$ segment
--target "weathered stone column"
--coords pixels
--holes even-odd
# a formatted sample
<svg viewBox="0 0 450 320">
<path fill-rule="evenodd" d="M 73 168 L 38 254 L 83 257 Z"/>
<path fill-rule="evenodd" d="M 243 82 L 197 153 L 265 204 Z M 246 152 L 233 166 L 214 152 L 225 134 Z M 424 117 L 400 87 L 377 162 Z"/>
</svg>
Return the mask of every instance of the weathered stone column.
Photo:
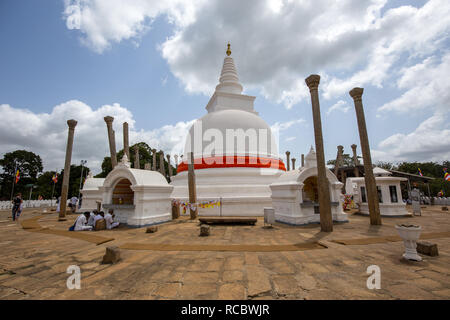
<svg viewBox="0 0 450 320">
<path fill-rule="evenodd" d="M 357 153 L 356 148 L 357 150 L 357 146 L 356 144 L 352 144 L 351 146 L 353 154 L 354 171 L 355 177 L 359 177 L 359 168 L 358 170 L 359 161 L 357 157 Z"/>
<path fill-rule="evenodd" d="M 176 170 L 178 170 L 178 156 L 176 153 L 174 156 L 175 160 Z"/>
<path fill-rule="evenodd" d="M 371 225 L 381 225 L 381 219 L 376 184 L 375 178 L 373 172 L 369 143 L 365 119 L 362 101 L 363 88 L 353 88 L 349 93 L 352 98 L 353 98 L 354 102 L 359 132 L 364 165 L 364 172 L 365 184 L 367 192 L 368 203 Z"/>
<path fill-rule="evenodd" d="M 301 154 L 301 165 L 303 168 L 305 164 L 304 161 L 304 154 Z"/>
<path fill-rule="evenodd" d="M 112 126 L 112 125 L 114 118 L 110 116 L 106 116 L 105 118 L 104 116 L 104 121 L 106 122 L 108 134 L 110 153 L 112 167 L 114 170 L 114 168 L 117 164 L 116 150 L 114 132 Z"/>
<path fill-rule="evenodd" d="M 287 171 L 290 171 L 290 152 L 288 151 L 286 151 L 286 157 L 287 167 Z"/>
<path fill-rule="evenodd" d="M 333 232 L 333 227 L 330 197 L 329 182 L 326 176 L 326 171 L 325 162 L 323 141 L 321 121 L 318 87 L 320 80 L 320 75 L 310 75 L 305 81 L 310 90 L 312 106 L 316 152 L 317 159 L 318 181 L 318 191 L 319 203 L 320 217 L 321 231 L 326 232 Z"/>
<path fill-rule="evenodd" d="M 189 202 L 192 203 L 197 203 L 196 194 L 196 183 L 194 167 L 194 162 L 193 153 L 191 152 L 189 153 L 188 166 L 188 178 L 189 198 Z M 196 219 L 198 215 L 198 208 L 197 205 L 195 210 L 190 209 L 190 219 Z"/>
<path fill-rule="evenodd" d="M 341 165 L 342 155 L 343 151 L 343 147 L 344 146 L 340 145 L 338 146 L 337 147 L 337 154 L 335 163 L 334 172 L 334 173 L 336 176 L 337 177 L 339 169 L 340 169 Z"/>
<path fill-rule="evenodd" d="M 165 178 L 166 176 L 166 175 L 164 163 L 164 153 L 161 149 L 159 152 L 160 164 L 160 172 Z"/>
<path fill-rule="evenodd" d="M 125 122 L 123 124 L 123 140 L 124 152 L 127 156 L 128 159 L 132 159 L 130 158 L 129 145 L 129 133 L 128 124 L 129 123 Z"/>
<path fill-rule="evenodd" d="M 292 170 L 295 170 L 295 166 L 296 158 L 292 158 L 291 161 L 292 159 Z"/>
<path fill-rule="evenodd" d="M 153 166 L 152 170 L 155 171 L 157 171 L 157 151 L 156 149 L 152 149 L 153 156 L 152 157 Z"/>
<path fill-rule="evenodd" d="M 168 164 L 168 172 L 169 180 L 171 180 L 172 174 L 172 167 L 170 161 L 170 154 L 167 154 L 166 156 Z"/>
<path fill-rule="evenodd" d="M 67 121 L 68 127 L 69 127 L 68 134 L 66 149 L 65 163 L 61 195 L 60 204 L 59 221 L 66 221 L 66 211 L 68 192 L 69 181 L 70 175 L 70 171 L 72 152 L 75 126 L 77 125 L 77 121 L 72 119 Z"/>
<path fill-rule="evenodd" d="M 135 156 L 134 163 L 134 168 L 136 169 L 140 169 L 140 160 L 139 151 L 139 147 L 140 146 L 136 145 L 134 147 Z"/>
</svg>

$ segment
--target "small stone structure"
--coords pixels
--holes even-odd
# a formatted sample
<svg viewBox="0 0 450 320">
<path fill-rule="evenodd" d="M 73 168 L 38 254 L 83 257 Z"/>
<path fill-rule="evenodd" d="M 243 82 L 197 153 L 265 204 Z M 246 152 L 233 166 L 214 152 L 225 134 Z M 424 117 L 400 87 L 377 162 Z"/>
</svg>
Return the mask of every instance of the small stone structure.
<svg viewBox="0 0 450 320">
<path fill-rule="evenodd" d="M 209 236 L 210 234 L 210 226 L 205 224 L 202 224 L 200 227 L 200 236 Z"/>
<path fill-rule="evenodd" d="M 102 264 L 112 264 L 117 263 L 120 259 L 120 251 L 118 247 L 107 247 L 106 250 L 105 254 L 103 257 Z"/>
<path fill-rule="evenodd" d="M 320 222 L 320 210 L 318 194 L 318 186 L 316 154 L 311 146 L 311 150 L 305 159 L 305 166 L 296 170 L 288 171 L 280 176 L 275 182 L 270 185 L 272 192 L 272 202 L 275 213 L 275 220 L 279 222 L 295 225 L 300 225 Z M 332 217 L 334 221 L 348 221 L 347 214 L 342 210 L 341 189 L 343 185 L 327 167 L 326 172 L 331 199 L 330 206 L 331 204 Z"/>
<path fill-rule="evenodd" d="M 408 216 L 412 215 L 406 210 L 406 204 L 403 202 L 400 187 L 400 182 L 408 180 L 407 178 L 397 177 L 393 177 L 389 171 L 377 167 L 373 169 L 376 182 L 380 212 L 382 216 Z M 346 179 L 346 194 L 352 195 L 355 202 L 358 205 L 360 213 L 368 215 L 369 213 L 367 192 L 365 184 L 365 179 L 362 177 L 352 177 Z"/>
<path fill-rule="evenodd" d="M 102 193 L 102 207 L 106 210 L 113 209 L 117 221 L 130 226 L 137 227 L 165 222 L 171 220 L 171 200 L 170 195 L 174 187 L 169 185 L 166 179 L 159 172 L 153 171 L 130 168 L 130 164 L 125 154 L 121 162 L 109 173 L 100 189 Z"/>
<path fill-rule="evenodd" d="M 423 254 L 430 256 L 439 256 L 437 244 L 432 243 L 425 241 L 418 241 L 417 244 L 417 252 Z"/>
<path fill-rule="evenodd" d="M 151 227 L 147 227 L 146 232 L 147 233 L 154 233 L 158 231 L 158 227 L 156 226 L 149 226 Z"/>
<path fill-rule="evenodd" d="M 83 186 L 81 192 L 83 196 L 82 201 L 82 206 L 80 209 L 81 212 L 97 210 L 97 201 L 102 201 L 102 193 L 99 188 L 103 185 L 105 178 L 94 178 L 90 172 Z"/>
</svg>

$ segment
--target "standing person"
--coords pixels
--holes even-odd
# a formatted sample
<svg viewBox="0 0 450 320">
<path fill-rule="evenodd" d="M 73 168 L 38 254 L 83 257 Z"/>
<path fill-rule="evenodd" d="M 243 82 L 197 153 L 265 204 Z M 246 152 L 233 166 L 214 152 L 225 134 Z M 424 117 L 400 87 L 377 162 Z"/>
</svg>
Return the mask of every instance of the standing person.
<svg viewBox="0 0 450 320">
<path fill-rule="evenodd" d="M 61 196 L 59 196 L 57 200 L 57 207 L 56 212 L 58 212 L 59 214 L 60 210 Z"/>
<path fill-rule="evenodd" d="M 71 207 L 72 211 L 72 213 L 75 213 L 77 209 L 77 205 L 78 199 L 76 196 L 73 196 L 70 200 Z"/>
<path fill-rule="evenodd" d="M 119 222 L 114 222 L 114 218 L 113 209 L 109 209 L 108 213 L 106 214 L 104 218 L 105 218 L 108 231 L 109 230 L 115 228 L 119 226 Z"/>
<path fill-rule="evenodd" d="M 23 209 L 22 204 L 23 202 L 21 193 L 18 193 L 11 203 L 13 203 L 12 214 L 12 220 L 15 221 L 19 217 L 22 210 Z"/>
</svg>

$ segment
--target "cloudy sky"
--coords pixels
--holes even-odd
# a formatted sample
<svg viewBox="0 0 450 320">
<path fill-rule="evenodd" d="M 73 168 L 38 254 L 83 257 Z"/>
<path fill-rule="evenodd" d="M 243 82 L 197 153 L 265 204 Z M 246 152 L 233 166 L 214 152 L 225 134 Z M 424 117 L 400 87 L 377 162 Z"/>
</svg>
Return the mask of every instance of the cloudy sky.
<svg viewBox="0 0 450 320">
<path fill-rule="evenodd" d="M 334 160 L 339 143 L 349 153 L 351 144 L 360 145 L 353 103 L 347 92 L 355 86 L 365 87 L 363 99 L 373 159 L 388 161 L 441 161 L 450 159 L 450 0 L 297 0 L 227 0 L 172 0 L 84 0 L 22 1 L 4 0 L 0 5 L 0 155 L 20 148 L 35 152 L 42 156 L 46 170 L 62 169 L 67 133 L 66 119 L 77 119 L 72 163 L 87 159 L 89 167 L 98 173 L 103 157 L 109 153 L 104 116 L 113 115 L 118 149 L 122 148 L 121 123 L 129 121 L 131 142 L 145 141 L 151 146 L 174 154 L 182 152 L 185 135 L 193 121 L 206 113 L 205 107 L 218 81 L 227 43 L 231 42 L 232 52 L 245 94 L 256 95 L 255 108 L 263 119 L 279 132 L 280 151 L 290 150 L 297 159 L 314 144 L 310 98 L 304 79 L 313 72 L 321 76 L 320 91 L 326 158 Z"/>
</svg>

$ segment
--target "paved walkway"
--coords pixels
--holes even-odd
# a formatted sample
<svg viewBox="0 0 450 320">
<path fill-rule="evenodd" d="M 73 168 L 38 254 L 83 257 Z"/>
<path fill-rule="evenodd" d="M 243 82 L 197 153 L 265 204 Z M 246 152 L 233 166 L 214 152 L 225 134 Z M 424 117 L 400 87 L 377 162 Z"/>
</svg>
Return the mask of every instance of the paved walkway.
<svg viewBox="0 0 450 320">
<path fill-rule="evenodd" d="M 422 217 L 402 218 L 383 218 L 383 226 L 370 226 L 367 216 L 350 215 L 350 223 L 335 224 L 333 234 L 321 233 L 318 225 L 299 227 L 276 224 L 273 229 L 263 229 L 263 220 L 259 218 L 256 226 L 211 226 L 211 237 L 199 237 L 199 223 L 185 218 L 161 225 L 157 233 L 147 234 L 144 228 L 137 229 L 121 228 L 111 231 L 101 231 L 94 234 L 115 240 L 100 245 L 62 235 L 26 231 L 20 224 L 11 221 L 9 212 L 0 212 L 0 299 L 243 299 L 450 299 L 450 238 L 440 238 L 428 240 L 438 244 L 440 256 L 436 257 L 423 256 L 424 260 L 416 263 L 402 261 L 403 242 L 388 242 L 363 245 L 341 245 L 330 240 L 357 239 L 374 237 L 397 236 L 394 224 L 404 222 L 421 224 L 425 233 L 450 232 L 450 213 L 442 211 L 438 206 L 424 208 Z M 128 243 L 140 244 L 144 247 L 160 245 L 261 246 L 286 246 L 316 242 L 328 248 L 297 251 L 257 252 L 237 251 L 165 251 L 121 249 L 122 260 L 114 265 L 100 265 L 106 246 L 124 246 Z M 73 222 L 76 216 L 69 216 L 67 222 L 58 222 L 54 213 L 45 215 L 37 221 L 40 226 L 54 230 L 66 230 Z M 69 276 L 66 272 L 69 265 L 78 265 L 81 269 L 81 290 L 67 290 L 66 281 Z M 381 270 L 381 290 L 369 290 L 366 286 L 368 275 L 366 271 L 369 265 L 378 265 Z M 20 219 L 28 219 L 43 213 L 35 210 L 26 210 Z"/>
</svg>

